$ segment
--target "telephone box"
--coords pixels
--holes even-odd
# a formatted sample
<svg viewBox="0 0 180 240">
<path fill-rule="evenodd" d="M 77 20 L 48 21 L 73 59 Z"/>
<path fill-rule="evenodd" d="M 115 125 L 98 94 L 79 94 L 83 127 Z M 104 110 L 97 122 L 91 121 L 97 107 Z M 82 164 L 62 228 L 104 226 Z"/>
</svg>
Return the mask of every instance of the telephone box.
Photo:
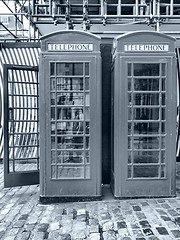
<svg viewBox="0 0 180 240">
<path fill-rule="evenodd" d="M 155 32 L 142 31 L 126 34 L 115 39 L 114 44 L 112 71 L 112 132 L 112 159 L 111 184 L 115 197 L 136 197 L 175 196 L 175 170 L 176 152 L 175 148 L 176 136 L 176 92 L 175 39 L 166 35 Z"/>
<path fill-rule="evenodd" d="M 41 165 L 40 172 L 40 198 L 41 202 L 67 199 L 68 198 L 99 198 L 101 195 L 101 67 L 100 44 L 100 38 L 92 34 L 80 31 L 60 31 L 41 37 L 40 75 L 40 150 L 40 161 Z"/>
</svg>

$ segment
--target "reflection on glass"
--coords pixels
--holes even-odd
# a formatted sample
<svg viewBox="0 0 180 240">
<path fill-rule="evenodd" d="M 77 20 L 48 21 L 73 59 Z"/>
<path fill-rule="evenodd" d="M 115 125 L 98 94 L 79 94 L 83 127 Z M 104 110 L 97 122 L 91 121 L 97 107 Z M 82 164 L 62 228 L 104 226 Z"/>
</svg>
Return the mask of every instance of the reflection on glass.
<svg viewBox="0 0 180 240">
<path fill-rule="evenodd" d="M 83 137 L 78 137 L 80 136 L 76 137 L 61 136 L 57 136 L 57 148 L 60 149 L 83 149 Z"/>
<path fill-rule="evenodd" d="M 75 135 L 82 134 L 84 133 L 83 122 L 77 121 L 73 122 L 57 122 L 57 134 L 65 135 L 68 134 L 73 134 Z"/>
<path fill-rule="evenodd" d="M 57 105 L 78 105 L 76 106 L 80 105 L 80 106 L 84 105 L 84 94 L 82 93 L 73 93 L 68 92 L 64 93 L 58 93 L 57 96 Z"/>
<path fill-rule="evenodd" d="M 66 76 L 71 75 L 75 76 L 76 75 L 83 75 L 83 63 L 56 63 L 56 75 Z"/>
<path fill-rule="evenodd" d="M 90 126 L 89 122 L 86 122 L 86 134 L 89 134 L 90 133 L 89 129 L 90 131 Z"/>
<path fill-rule="evenodd" d="M 134 110 L 133 118 L 136 120 L 159 120 L 159 108 L 136 108 L 132 109 Z"/>
<path fill-rule="evenodd" d="M 77 150 L 79 151 L 71 151 L 73 150 L 65 151 L 66 150 L 59 151 L 58 149 L 57 154 L 57 162 L 60 163 L 64 163 L 62 164 L 69 163 L 82 163 L 84 162 L 84 158 L 83 151 Z"/>
<path fill-rule="evenodd" d="M 55 122 L 52 122 L 51 125 L 51 134 L 55 134 Z"/>
<path fill-rule="evenodd" d="M 83 89 L 83 78 L 77 77 L 73 78 L 72 76 L 72 78 L 66 77 L 67 78 L 61 77 L 57 77 L 57 91 L 82 91 Z"/>
<path fill-rule="evenodd" d="M 154 79 L 146 78 L 148 79 L 143 78 L 143 79 L 134 78 L 134 91 L 159 91 L 159 78 Z"/>
<path fill-rule="evenodd" d="M 160 126 L 159 122 L 137 122 L 139 123 L 134 123 L 134 133 L 137 134 L 153 134 L 160 133 Z"/>
<path fill-rule="evenodd" d="M 59 179 L 64 178 L 62 179 L 67 178 L 83 178 L 84 176 L 84 167 L 64 167 L 58 166 L 58 171 L 57 176 L 58 174 L 57 178 Z"/>
<path fill-rule="evenodd" d="M 56 151 L 51 151 L 51 163 L 55 163 L 56 161 Z"/>
<path fill-rule="evenodd" d="M 132 177 L 137 178 L 143 178 L 141 177 L 149 178 L 158 177 L 159 175 L 159 166 L 143 166 L 139 165 L 141 166 L 133 166 L 134 170 L 133 173 L 134 171 L 134 176 Z"/>
<path fill-rule="evenodd" d="M 165 149 L 166 142 L 166 138 L 167 137 L 163 136 L 161 138 L 161 149 Z"/>
<path fill-rule="evenodd" d="M 159 64 L 151 64 L 153 63 L 146 64 L 138 63 L 134 63 L 134 76 L 159 76 Z"/>
<path fill-rule="evenodd" d="M 159 151 L 134 151 L 134 163 L 158 163 L 159 161 Z"/>
<path fill-rule="evenodd" d="M 160 144 L 159 143 L 159 139 L 160 141 L 159 137 L 134 137 L 134 149 L 159 149 Z"/>
<path fill-rule="evenodd" d="M 133 105 L 159 105 L 159 94 L 157 93 L 134 93 L 133 96 Z"/>
<path fill-rule="evenodd" d="M 56 84 L 54 76 L 53 78 L 50 78 L 50 89 L 51 91 L 55 91 L 56 87 Z"/>
</svg>

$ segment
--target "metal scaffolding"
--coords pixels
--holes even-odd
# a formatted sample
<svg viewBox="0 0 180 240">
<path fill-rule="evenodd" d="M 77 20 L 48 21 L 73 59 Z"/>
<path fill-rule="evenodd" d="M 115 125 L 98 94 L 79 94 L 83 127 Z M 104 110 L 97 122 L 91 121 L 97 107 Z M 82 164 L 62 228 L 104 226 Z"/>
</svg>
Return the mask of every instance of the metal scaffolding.
<svg viewBox="0 0 180 240">
<path fill-rule="evenodd" d="M 75 25 L 79 25 L 81 24 L 84 31 L 89 30 L 92 25 L 119 25 L 131 23 L 135 23 L 152 25 L 158 32 L 161 24 L 180 24 L 180 0 L 88 0 L 14 0 L 1 0 L 1 3 L 7 8 L 7 12 L 0 13 L 1 20 L 0 23 L 0 34 L 6 32 L 6 35 L 10 36 L 15 39 L 21 41 L 21 40 L 36 41 L 41 36 L 40 25 L 50 24 L 59 25 L 64 25 L 64 29 L 73 29 Z M 11 25 L 7 25 L 6 20 L 7 16 L 12 21 Z"/>
</svg>

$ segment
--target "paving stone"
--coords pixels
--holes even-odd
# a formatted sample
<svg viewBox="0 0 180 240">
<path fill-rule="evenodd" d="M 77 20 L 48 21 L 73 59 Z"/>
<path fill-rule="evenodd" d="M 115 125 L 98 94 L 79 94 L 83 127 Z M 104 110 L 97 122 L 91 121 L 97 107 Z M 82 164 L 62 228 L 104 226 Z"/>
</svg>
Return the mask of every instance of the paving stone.
<svg viewBox="0 0 180 240">
<path fill-rule="evenodd" d="M 142 212 L 137 212 L 135 213 L 139 220 L 146 219 L 146 217 L 144 213 Z"/>
<path fill-rule="evenodd" d="M 21 232 L 18 236 L 17 234 L 16 240 L 28 240 L 30 236 L 31 232 L 29 231 L 24 231 L 26 232 Z"/>
<path fill-rule="evenodd" d="M 173 230 L 171 231 L 175 238 L 180 238 L 180 230 Z"/>
<path fill-rule="evenodd" d="M 107 232 L 103 232 L 103 240 L 116 240 L 116 235 L 114 231 L 105 231 Z"/>
<path fill-rule="evenodd" d="M 146 236 L 153 235 L 154 235 L 152 230 L 149 228 L 145 228 L 147 229 L 143 229 L 143 231 Z"/>
<path fill-rule="evenodd" d="M 125 221 L 120 221 L 122 222 L 117 222 L 117 229 L 123 228 L 127 228 L 127 225 Z"/>
<path fill-rule="evenodd" d="M 156 227 L 156 228 L 160 235 L 168 235 L 168 232 L 165 227 Z"/>
<path fill-rule="evenodd" d="M 108 222 L 103 223 L 102 228 L 103 231 L 106 231 L 113 230 L 114 225 L 112 221 L 108 221 Z"/>
<path fill-rule="evenodd" d="M 165 221 L 171 221 L 171 218 L 169 216 L 165 215 L 166 216 L 162 215 L 160 217 Z"/>
<path fill-rule="evenodd" d="M 155 236 L 150 236 L 149 235 L 148 240 L 159 240 L 159 238 Z"/>
<path fill-rule="evenodd" d="M 151 226 L 147 220 L 143 220 L 139 222 L 142 227 L 143 228 L 147 228 L 151 227 Z"/>
<path fill-rule="evenodd" d="M 90 233 L 89 239 L 92 240 L 100 240 L 100 233 Z"/>
<path fill-rule="evenodd" d="M 136 211 L 141 211 L 141 207 L 139 206 L 133 206 L 133 210 Z"/>
<path fill-rule="evenodd" d="M 163 203 L 165 204 L 161 204 L 161 208 L 162 207 L 165 209 L 170 209 L 171 208 L 169 204 Z"/>
<path fill-rule="evenodd" d="M 179 215 L 179 213 L 176 213 L 178 212 L 173 209 L 168 209 L 167 211 L 170 215 L 174 217 Z"/>
</svg>

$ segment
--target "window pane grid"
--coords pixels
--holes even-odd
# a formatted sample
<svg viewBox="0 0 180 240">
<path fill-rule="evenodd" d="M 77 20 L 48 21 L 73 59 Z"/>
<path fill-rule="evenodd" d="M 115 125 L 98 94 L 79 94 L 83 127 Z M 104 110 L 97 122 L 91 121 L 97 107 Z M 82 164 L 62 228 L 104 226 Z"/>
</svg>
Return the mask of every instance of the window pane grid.
<svg viewBox="0 0 180 240">
<path fill-rule="evenodd" d="M 165 114 L 165 110 L 166 104 L 165 100 L 166 96 L 165 86 L 166 76 L 166 67 L 165 63 L 149 64 L 133 63 L 128 63 L 127 71 L 128 79 L 128 150 L 128 171 L 127 169 L 128 179 L 139 178 L 166 178 L 165 152 L 166 140 L 165 125 L 166 121 Z M 144 72 L 149 73 L 145 76 Z"/>
<path fill-rule="evenodd" d="M 89 86 L 89 62 L 79 63 L 67 62 L 69 63 L 57 62 L 50 62 L 50 73 L 52 74 L 50 77 L 50 86 L 51 98 L 50 100 L 51 108 L 51 175 L 52 179 L 79 179 L 90 178 L 90 165 L 89 161 L 90 153 L 90 136 L 89 131 L 90 103 L 89 99 L 90 95 Z"/>
</svg>

